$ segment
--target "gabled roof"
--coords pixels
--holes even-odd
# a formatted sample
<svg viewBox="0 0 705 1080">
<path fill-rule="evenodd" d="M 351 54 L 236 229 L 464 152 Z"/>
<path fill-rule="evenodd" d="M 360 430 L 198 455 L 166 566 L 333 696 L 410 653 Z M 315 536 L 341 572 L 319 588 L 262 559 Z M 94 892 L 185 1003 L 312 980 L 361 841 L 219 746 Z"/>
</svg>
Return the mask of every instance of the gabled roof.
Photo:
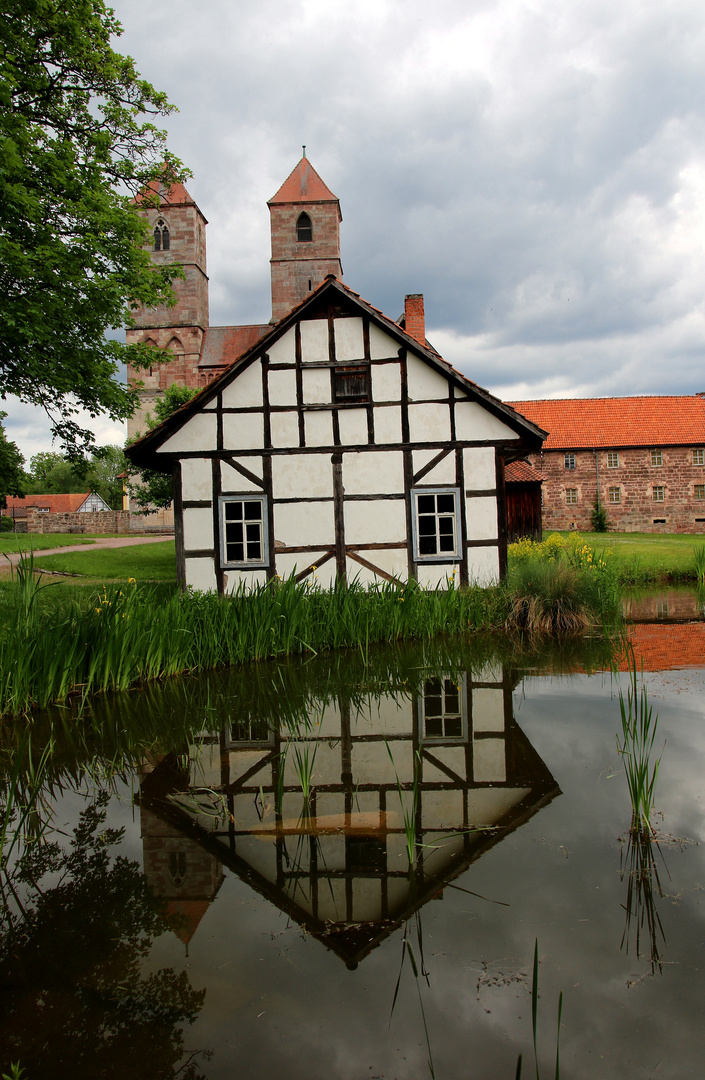
<svg viewBox="0 0 705 1080">
<path fill-rule="evenodd" d="M 508 464 L 505 470 L 505 483 L 542 483 L 544 478 L 541 472 L 528 462 L 523 460 L 519 460 Z"/>
<path fill-rule="evenodd" d="M 178 182 L 167 188 L 157 179 L 148 184 L 146 188 L 135 197 L 134 201 L 136 205 L 153 207 L 186 206 L 193 206 L 201 212 L 194 200 L 188 192 L 184 185 Z M 156 201 L 158 196 L 158 204 Z"/>
<path fill-rule="evenodd" d="M 353 290 L 330 274 L 322 283 L 229 366 L 193 398 L 159 425 L 125 450 L 126 454 L 138 467 L 146 467 L 161 471 L 168 471 L 170 466 L 165 454 L 161 459 L 156 452 L 163 441 L 176 431 L 227 385 L 253 360 L 293 326 L 309 309 L 318 310 L 329 292 L 337 294 L 337 300 L 350 310 L 366 314 L 378 327 L 453 383 L 470 398 L 481 404 L 502 421 L 530 442 L 529 449 L 525 443 L 515 448 L 521 456 L 539 450 L 545 434 L 543 430 L 458 371 L 431 349 L 423 346 L 378 309 L 364 300 Z"/>
<path fill-rule="evenodd" d="M 705 444 L 705 398 L 698 395 L 678 396 L 637 396 L 633 397 L 514 401 L 512 407 L 549 433 L 543 450 L 580 449 Z"/>
<path fill-rule="evenodd" d="M 307 158 L 302 157 L 275 195 L 268 202 L 269 206 L 280 204 L 307 202 L 339 202 L 338 198 L 334 195 L 320 177 Z"/>
<path fill-rule="evenodd" d="M 268 333 L 271 329 L 270 324 L 226 327 L 210 327 L 205 330 L 199 363 L 199 367 L 222 367 L 230 365 Z"/>
<path fill-rule="evenodd" d="M 6 496 L 7 509 L 3 512 L 7 515 L 11 515 L 12 510 L 18 511 L 34 508 L 54 513 L 77 512 L 90 495 L 90 491 L 83 493 L 51 494 L 39 494 L 22 497 Z"/>
</svg>

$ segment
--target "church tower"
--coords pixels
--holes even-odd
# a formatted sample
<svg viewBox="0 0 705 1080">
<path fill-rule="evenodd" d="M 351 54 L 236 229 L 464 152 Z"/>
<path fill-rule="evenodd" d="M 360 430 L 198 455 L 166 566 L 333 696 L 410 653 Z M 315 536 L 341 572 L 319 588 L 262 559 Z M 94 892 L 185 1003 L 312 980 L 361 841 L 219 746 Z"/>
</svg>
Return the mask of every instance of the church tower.
<svg viewBox="0 0 705 1080">
<path fill-rule="evenodd" d="M 328 188 L 304 155 L 282 186 L 268 203 L 271 219 L 271 255 L 272 323 L 277 322 L 293 307 L 300 302 L 330 274 L 342 279 L 339 227 L 342 217 L 339 200 Z"/>
<path fill-rule="evenodd" d="M 174 307 L 139 308 L 134 315 L 134 326 L 127 330 L 127 343 L 143 342 L 160 348 L 173 354 L 171 362 L 138 372 L 128 370 L 128 380 L 142 382 L 140 409 L 128 422 L 128 437 L 145 430 L 145 413 L 153 411 L 155 400 L 166 387 L 175 382 L 191 387 L 199 387 L 203 384 L 198 368 L 204 334 L 209 321 L 205 229 L 207 221 L 183 185 L 176 184 L 168 188 L 156 181 L 147 188 L 151 196 L 158 196 L 158 205 L 150 206 L 146 196 L 139 199 L 149 223 L 151 257 L 156 264 L 181 264 L 186 278 L 175 280 L 172 287 L 178 299 Z"/>
</svg>

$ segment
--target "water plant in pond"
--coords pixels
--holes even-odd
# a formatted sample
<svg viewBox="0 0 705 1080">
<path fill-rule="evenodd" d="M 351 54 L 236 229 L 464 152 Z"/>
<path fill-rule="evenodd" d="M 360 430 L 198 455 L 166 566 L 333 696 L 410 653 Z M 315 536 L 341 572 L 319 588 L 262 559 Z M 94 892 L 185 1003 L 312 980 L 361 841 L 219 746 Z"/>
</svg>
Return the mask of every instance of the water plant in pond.
<svg viewBox="0 0 705 1080">
<path fill-rule="evenodd" d="M 620 853 L 620 879 L 627 878 L 627 893 L 625 905 L 626 916 L 621 946 L 628 953 L 633 934 L 636 956 L 648 955 L 652 974 L 663 969 L 662 947 L 665 943 L 665 935 L 656 904 L 657 898 L 663 898 L 656 854 L 661 852 L 651 826 L 645 827 L 641 819 L 633 820 L 628 834 L 626 849 Z M 647 948 L 643 947 L 646 938 Z"/>
<path fill-rule="evenodd" d="M 700 583 L 705 582 L 705 544 L 694 546 L 693 553 L 696 577 Z"/>
<path fill-rule="evenodd" d="M 617 736 L 617 748 L 624 766 L 632 809 L 632 831 L 642 828 L 652 832 L 651 815 L 654 805 L 654 796 L 661 756 L 652 757 L 658 722 L 658 714 L 654 715 L 652 707 L 649 703 L 643 675 L 639 686 L 633 647 L 627 643 L 626 650 L 628 684 L 626 698 L 620 686 L 619 699 L 622 734 Z"/>
<path fill-rule="evenodd" d="M 540 1074 L 538 1060 L 538 1008 L 539 992 L 538 967 L 539 963 L 538 956 L 538 939 L 535 940 L 531 996 L 532 1010 L 532 1033 L 536 1080 L 540 1080 Z M 561 990 L 559 996 L 557 1022 L 555 1075 L 555 1080 L 560 1080 L 560 1032 L 562 1012 L 563 995 Z M 522 1055 L 519 1055 L 517 1063 L 516 1080 L 520 1080 L 522 1073 Z"/>
</svg>

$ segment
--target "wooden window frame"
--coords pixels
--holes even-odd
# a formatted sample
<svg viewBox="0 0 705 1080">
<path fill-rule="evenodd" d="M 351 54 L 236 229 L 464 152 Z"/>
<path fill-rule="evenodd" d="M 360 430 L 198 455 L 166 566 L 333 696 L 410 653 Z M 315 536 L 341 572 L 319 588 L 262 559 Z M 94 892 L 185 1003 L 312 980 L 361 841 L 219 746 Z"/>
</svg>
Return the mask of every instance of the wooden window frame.
<svg viewBox="0 0 705 1080">
<path fill-rule="evenodd" d="M 313 235 L 312 220 L 306 211 L 302 211 L 299 215 L 296 222 L 296 237 L 297 243 L 313 243 Z M 301 235 L 304 233 L 308 233 L 308 235 Z"/>
<path fill-rule="evenodd" d="M 564 455 L 564 470 L 574 471 L 576 468 L 576 460 L 575 453 L 570 452 L 566 452 Z"/>
<path fill-rule="evenodd" d="M 462 675 L 458 685 L 449 673 L 443 672 L 437 677 L 425 680 L 417 701 L 417 728 L 419 744 L 432 746 L 445 745 L 461 745 L 467 741 L 468 733 L 467 700 L 467 688 L 466 675 Z M 427 698 L 441 696 L 441 713 L 427 714 Z M 427 733 L 427 719 L 441 719 L 442 733 L 434 735 Z M 450 692 L 451 696 L 457 695 L 458 710 L 447 710 L 448 694 L 447 682 L 452 682 L 455 690 Z M 459 734 L 447 734 L 446 721 L 455 721 L 458 718 L 460 722 Z M 433 692 L 436 688 L 429 684 L 439 682 L 438 693 Z"/>
<path fill-rule="evenodd" d="M 263 494 L 242 493 L 244 494 L 231 494 L 219 496 L 218 516 L 219 528 L 220 566 L 224 569 L 263 569 L 269 567 L 269 548 L 267 496 Z M 251 523 L 259 522 L 261 528 L 260 537 L 260 557 L 250 559 L 246 557 L 242 560 L 228 560 L 227 556 L 226 519 L 226 507 L 232 503 L 260 503 L 261 511 L 259 518 L 250 519 Z M 247 521 L 243 511 L 243 522 Z M 245 539 L 244 544 L 249 542 Z"/>
<path fill-rule="evenodd" d="M 411 490 L 412 505 L 411 509 L 412 527 L 413 557 L 416 563 L 430 564 L 455 563 L 462 561 L 461 540 L 460 489 L 456 487 L 416 487 Z M 454 527 L 453 532 L 454 546 L 452 551 L 437 551 L 433 553 L 420 553 L 420 547 L 421 537 L 419 529 L 419 517 L 431 517 L 429 513 L 423 511 L 419 514 L 419 499 L 426 496 L 448 495 L 453 497 L 454 505 L 452 516 Z M 433 514 L 436 520 L 436 539 L 440 541 L 441 534 L 439 526 L 441 518 L 445 519 L 451 516 L 448 512 L 436 509 Z"/>
<path fill-rule="evenodd" d="M 621 503 L 621 488 L 617 486 L 612 486 L 608 488 L 608 503 L 611 505 L 616 505 Z"/>
<path fill-rule="evenodd" d="M 661 503 L 665 502 L 665 489 L 664 485 L 654 485 L 652 489 L 652 501 Z"/>
<path fill-rule="evenodd" d="M 368 364 L 349 364 L 341 363 L 331 367 L 331 382 L 332 402 L 337 405 L 353 405 L 360 406 L 369 404 L 371 399 L 370 380 L 370 369 Z M 352 394 L 341 394 L 341 384 L 347 379 L 364 379 L 364 388 L 360 393 Z"/>
<path fill-rule="evenodd" d="M 663 467 L 663 455 L 662 450 L 658 449 L 653 449 L 650 451 L 651 457 L 651 467 Z"/>
<path fill-rule="evenodd" d="M 607 451 L 607 468 L 619 468 L 619 451 Z"/>
<path fill-rule="evenodd" d="M 698 466 L 705 466 L 705 448 L 694 448 L 693 453 L 693 465 Z"/>
<path fill-rule="evenodd" d="M 578 488 L 565 488 L 565 501 L 566 505 L 573 506 L 578 505 Z M 574 495 L 574 498 L 571 497 Z"/>
<path fill-rule="evenodd" d="M 701 501 L 705 500 L 705 484 L 694 484 L 694 499 L 697 501 Z"/>
</svg>

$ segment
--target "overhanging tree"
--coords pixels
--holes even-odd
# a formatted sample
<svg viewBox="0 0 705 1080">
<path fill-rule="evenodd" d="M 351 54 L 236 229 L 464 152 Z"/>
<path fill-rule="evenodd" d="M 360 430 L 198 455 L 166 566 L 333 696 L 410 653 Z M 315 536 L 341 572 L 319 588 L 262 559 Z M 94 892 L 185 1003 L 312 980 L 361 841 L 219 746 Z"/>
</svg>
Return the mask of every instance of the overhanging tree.
<svg viewBox="0 0 705 1080">
<path fill-rule="evenodd" d="M 103 0 L 5 0 L 0 18 L 0 393 L 42 406 L 51 417 L 53 433 L 71 456 L 91 450 L 94 436 L 79 423 L 78 409 L 122 421 L 135 411 L 136 390 L 117 381 L 120 362 L 139 368 L 154 362 L 154 352 L 141 345 L 127 345 L 105 336 L 129 323 L 131 312 L 138 304 L 152 307 L 171 300 L 170 281 L 181 272 L 177 266 L 154 266 L 143 246 L 147 228 L 131 199 L 151 181 L 160 178 L 166 186 L 187 174 L 165 147 L 165 134 L 152 121 L 173 111 L 165 95 L 140 78 L 131 59 L 113 51 L 110 40 L 123 30 Z"/>
</svg>

